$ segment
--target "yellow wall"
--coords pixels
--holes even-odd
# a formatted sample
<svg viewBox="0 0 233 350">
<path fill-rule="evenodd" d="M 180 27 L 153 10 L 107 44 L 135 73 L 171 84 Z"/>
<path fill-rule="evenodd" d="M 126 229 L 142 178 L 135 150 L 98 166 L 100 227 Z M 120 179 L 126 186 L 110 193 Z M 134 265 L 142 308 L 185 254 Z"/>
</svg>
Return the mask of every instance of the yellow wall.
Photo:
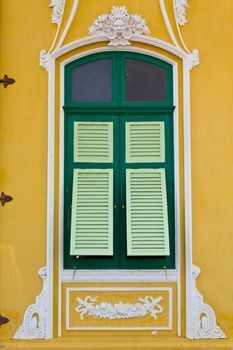
<svg viewBox="0 0 233 350">
<path fill-rule="evenodd" d="M 39 65 L 39 53 L 42 48 L 49 48 L 55 35 L 56 25 L 51 25 L 51 11 L 46 0 L 0 0 L 0 79 L 5 73 L 16 79 L 16 83 L 6 89 L 0 86 L 0 190 L 13 196 L 14 200 L 0 209 L 0 313 L 10 318 L 10 322 L 0 328 L 0 336 L 5 339 L 12 336 L 21 322 L 25 308 L 32 303 L 41 290 L 41 282 L 37 275 L 38 268 L 45 265 L 46 239 L 46 186 L 47 156 L 47 74 Z M 233 260 L 232 256 L 233 240 L 232 230 L 233 226 L 233 165 L 231 151 L 233 147 L 232 89 L 233 83 L 233 50 L 231 44 L 232 38 L 233 4 L 231 0 L 221 0 L 221 6 L 214 0 L 189 0 L 188 23 L 182 30 L 185 41 L 190 48 L 199 48 L 201 65 L 191 72 L 192 181 L 193 187 L 193 229 L 194 263 L 201 267 L 202 272 L 198 281 L 198 288 L 215 311 L 219 325 L 229 337 L 233 337 L 233 285 L 231 278 L 233 271 Z M 98 0 L 98 8 L 96 0 L 80 0 L 80 9 L 65 42 L 87 35 L 87 29 L 99 13 L 108 13 L 112 5 L 127 5 L 129 12 L 141 14 L 146 20 L 153 36 L 158 36 L 163 40 L 170 41 L 158 12 L 158 1 L 147 0 L 143 2 L 136 0 L 115 1 L 111 0 Z"/>
</svg>

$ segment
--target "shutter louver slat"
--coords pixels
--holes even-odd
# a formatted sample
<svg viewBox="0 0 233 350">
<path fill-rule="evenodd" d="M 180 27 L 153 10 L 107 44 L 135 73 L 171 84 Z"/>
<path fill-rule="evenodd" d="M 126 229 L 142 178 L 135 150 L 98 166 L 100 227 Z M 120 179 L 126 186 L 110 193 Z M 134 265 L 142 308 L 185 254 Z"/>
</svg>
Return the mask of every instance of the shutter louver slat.
<svg viewBox="0 0 233 350">
<path fill-rule="evenodd" d="M 127 256 L 157 256 L 161 255 L 165 256 L 170 254 L 169 247 L 169 235 L 168 226 L 167 203 L 166 192 L 165 169 L 126 169 L 127 203 Z"/>
<path fill-rule="evenodd" d="M 71 238 L 70 255 L 90 255 L 94 256 L 103 255 L 113 255 L 113 169 L 74 169 L 73 183 L 72 206 L 71 231 Z"/>
<path fill-rule="evenodd" d="M 139 163 L 152 162 L 165 162 L 164 132 L 164 122 L 126 122 L 126 163 L 134 163 L 141 162 Z"/>
<path fill-rule="evenodd" d="M 100 163 L 98 162 L 112 163 L 113 159 L 113 124 L 110 122 L 74 122 L 74 162 L 91 162 Z"/>
</svg>

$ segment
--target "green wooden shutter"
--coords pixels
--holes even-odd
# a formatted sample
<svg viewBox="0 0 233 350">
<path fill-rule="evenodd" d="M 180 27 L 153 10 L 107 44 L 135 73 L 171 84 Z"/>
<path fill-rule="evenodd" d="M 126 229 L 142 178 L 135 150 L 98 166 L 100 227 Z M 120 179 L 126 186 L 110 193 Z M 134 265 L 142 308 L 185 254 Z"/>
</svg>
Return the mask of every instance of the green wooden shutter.
<svg viewBox="0 0 233 350">
<path fill-rule="evenodd" d="M 127 203 L 127 255 L 132 256 L 150 256 L 169 255 L 169 239 L 166 190 L 165 169 L 126 169 Z"/>
<path fill-rule="evenodd" d="M 139 163 L 160 162 L 164 162 L 165 160 L 164 132 L 164 122 L 126 122 L 126 163 Z"/>
<path fill-rule="evenodd" d="M 70 255 L 88 255 L 92 256 L 103 255 L 113 255 L 113 169 L 74 169 L 73 178 L 72 212 L 71 227 L 71 238 Z"/>
<path fill-rule="evenodd" d="M 74 122 L 74 162 L 98 162 L 112 163 L 113 159 L 113 122 Z"/>
</svg>

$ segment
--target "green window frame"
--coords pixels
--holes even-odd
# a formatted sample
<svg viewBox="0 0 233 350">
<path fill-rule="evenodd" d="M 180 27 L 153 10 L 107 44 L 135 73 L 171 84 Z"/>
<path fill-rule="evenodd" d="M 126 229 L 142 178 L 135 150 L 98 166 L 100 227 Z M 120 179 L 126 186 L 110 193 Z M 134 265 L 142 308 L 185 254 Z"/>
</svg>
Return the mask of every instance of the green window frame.
<svg viewBox="0 0 233 350">
<path fill-rule="evenodd" d="M 174 157 L 173 134 L 173 114 L 174 110 L 172 96 L 172 66 L 167 63 L 152 57 L 139 54 L 124 52 L 110 52 L 88 56 L 68 64 L 65 69 L 65 136 L 64 181 L 64 269 L 117 269 L 175 269 L 175 225 L 174 192 Z M 78 259 L 70 253 L 73 175 L 75 169 L 113 169 L 113 193 L 114 203 L 113 240 L 113 256 L 80 256 Z M 168 208 L 167 213 L 168 217 L 170 254 L 162 256 L 127 256 L 126 208 L 126 169 L 139 169 L 145 169 L 151 168 L 158 169 L 164 169 L 166 176 L 166 187 Z M 112 58 L 112 95 L 112 103 L 79 103 L 71 101 L 71 82 L 72 70 L 81 64 L 104 58 Z M 126 102 L 124 85 L 125 81 L 125 62 L 126 58 L 141 60 L 163 67 L 166 71 L 166 101 L 162 103 L 148 102 Z M 78 122 L 113 123 L 113 162 L 99 163 L 74 161 L 74 142 L 75 126 Z M 164 139 L 165 159 L 161 158 L 154 162 L 144 162 L 140 163 L 126 162 L 126 123 L 144 123 L 161 123 L 164 129 Z"/>
</svg>

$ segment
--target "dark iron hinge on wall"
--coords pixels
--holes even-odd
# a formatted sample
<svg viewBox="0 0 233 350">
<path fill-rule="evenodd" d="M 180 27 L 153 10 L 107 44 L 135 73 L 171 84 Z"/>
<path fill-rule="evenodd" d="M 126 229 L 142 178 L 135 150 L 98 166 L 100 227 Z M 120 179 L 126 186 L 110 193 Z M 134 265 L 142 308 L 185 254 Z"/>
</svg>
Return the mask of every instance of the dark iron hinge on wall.
<svg viewBox="0 0 233 350">
<path fill-rule="evenodd" d="M 0 327 L 4 324 L 8 323 L 9 321 L 9 319 L 8 318 L 3 316 L 0 314 Z"/>
<path fill-rule="evenodd" d="M 0 200 L 3 207 L 5 204 L 5 203 L 9 202 L 13 200 L 13 197 L 9 196 L 10 195 L 5 195 L 3 191 L 1 194 Z"/>
<path fill-rule="evenodd" d="M 7 86 L 12 84 L 15 83 L 15 79 L 9 77 L 5 74 L 3 79 L 0 79 L 0 84 L 1 82 L 4 86 L 4 88 L 7 88 Z"/>
</svg>

